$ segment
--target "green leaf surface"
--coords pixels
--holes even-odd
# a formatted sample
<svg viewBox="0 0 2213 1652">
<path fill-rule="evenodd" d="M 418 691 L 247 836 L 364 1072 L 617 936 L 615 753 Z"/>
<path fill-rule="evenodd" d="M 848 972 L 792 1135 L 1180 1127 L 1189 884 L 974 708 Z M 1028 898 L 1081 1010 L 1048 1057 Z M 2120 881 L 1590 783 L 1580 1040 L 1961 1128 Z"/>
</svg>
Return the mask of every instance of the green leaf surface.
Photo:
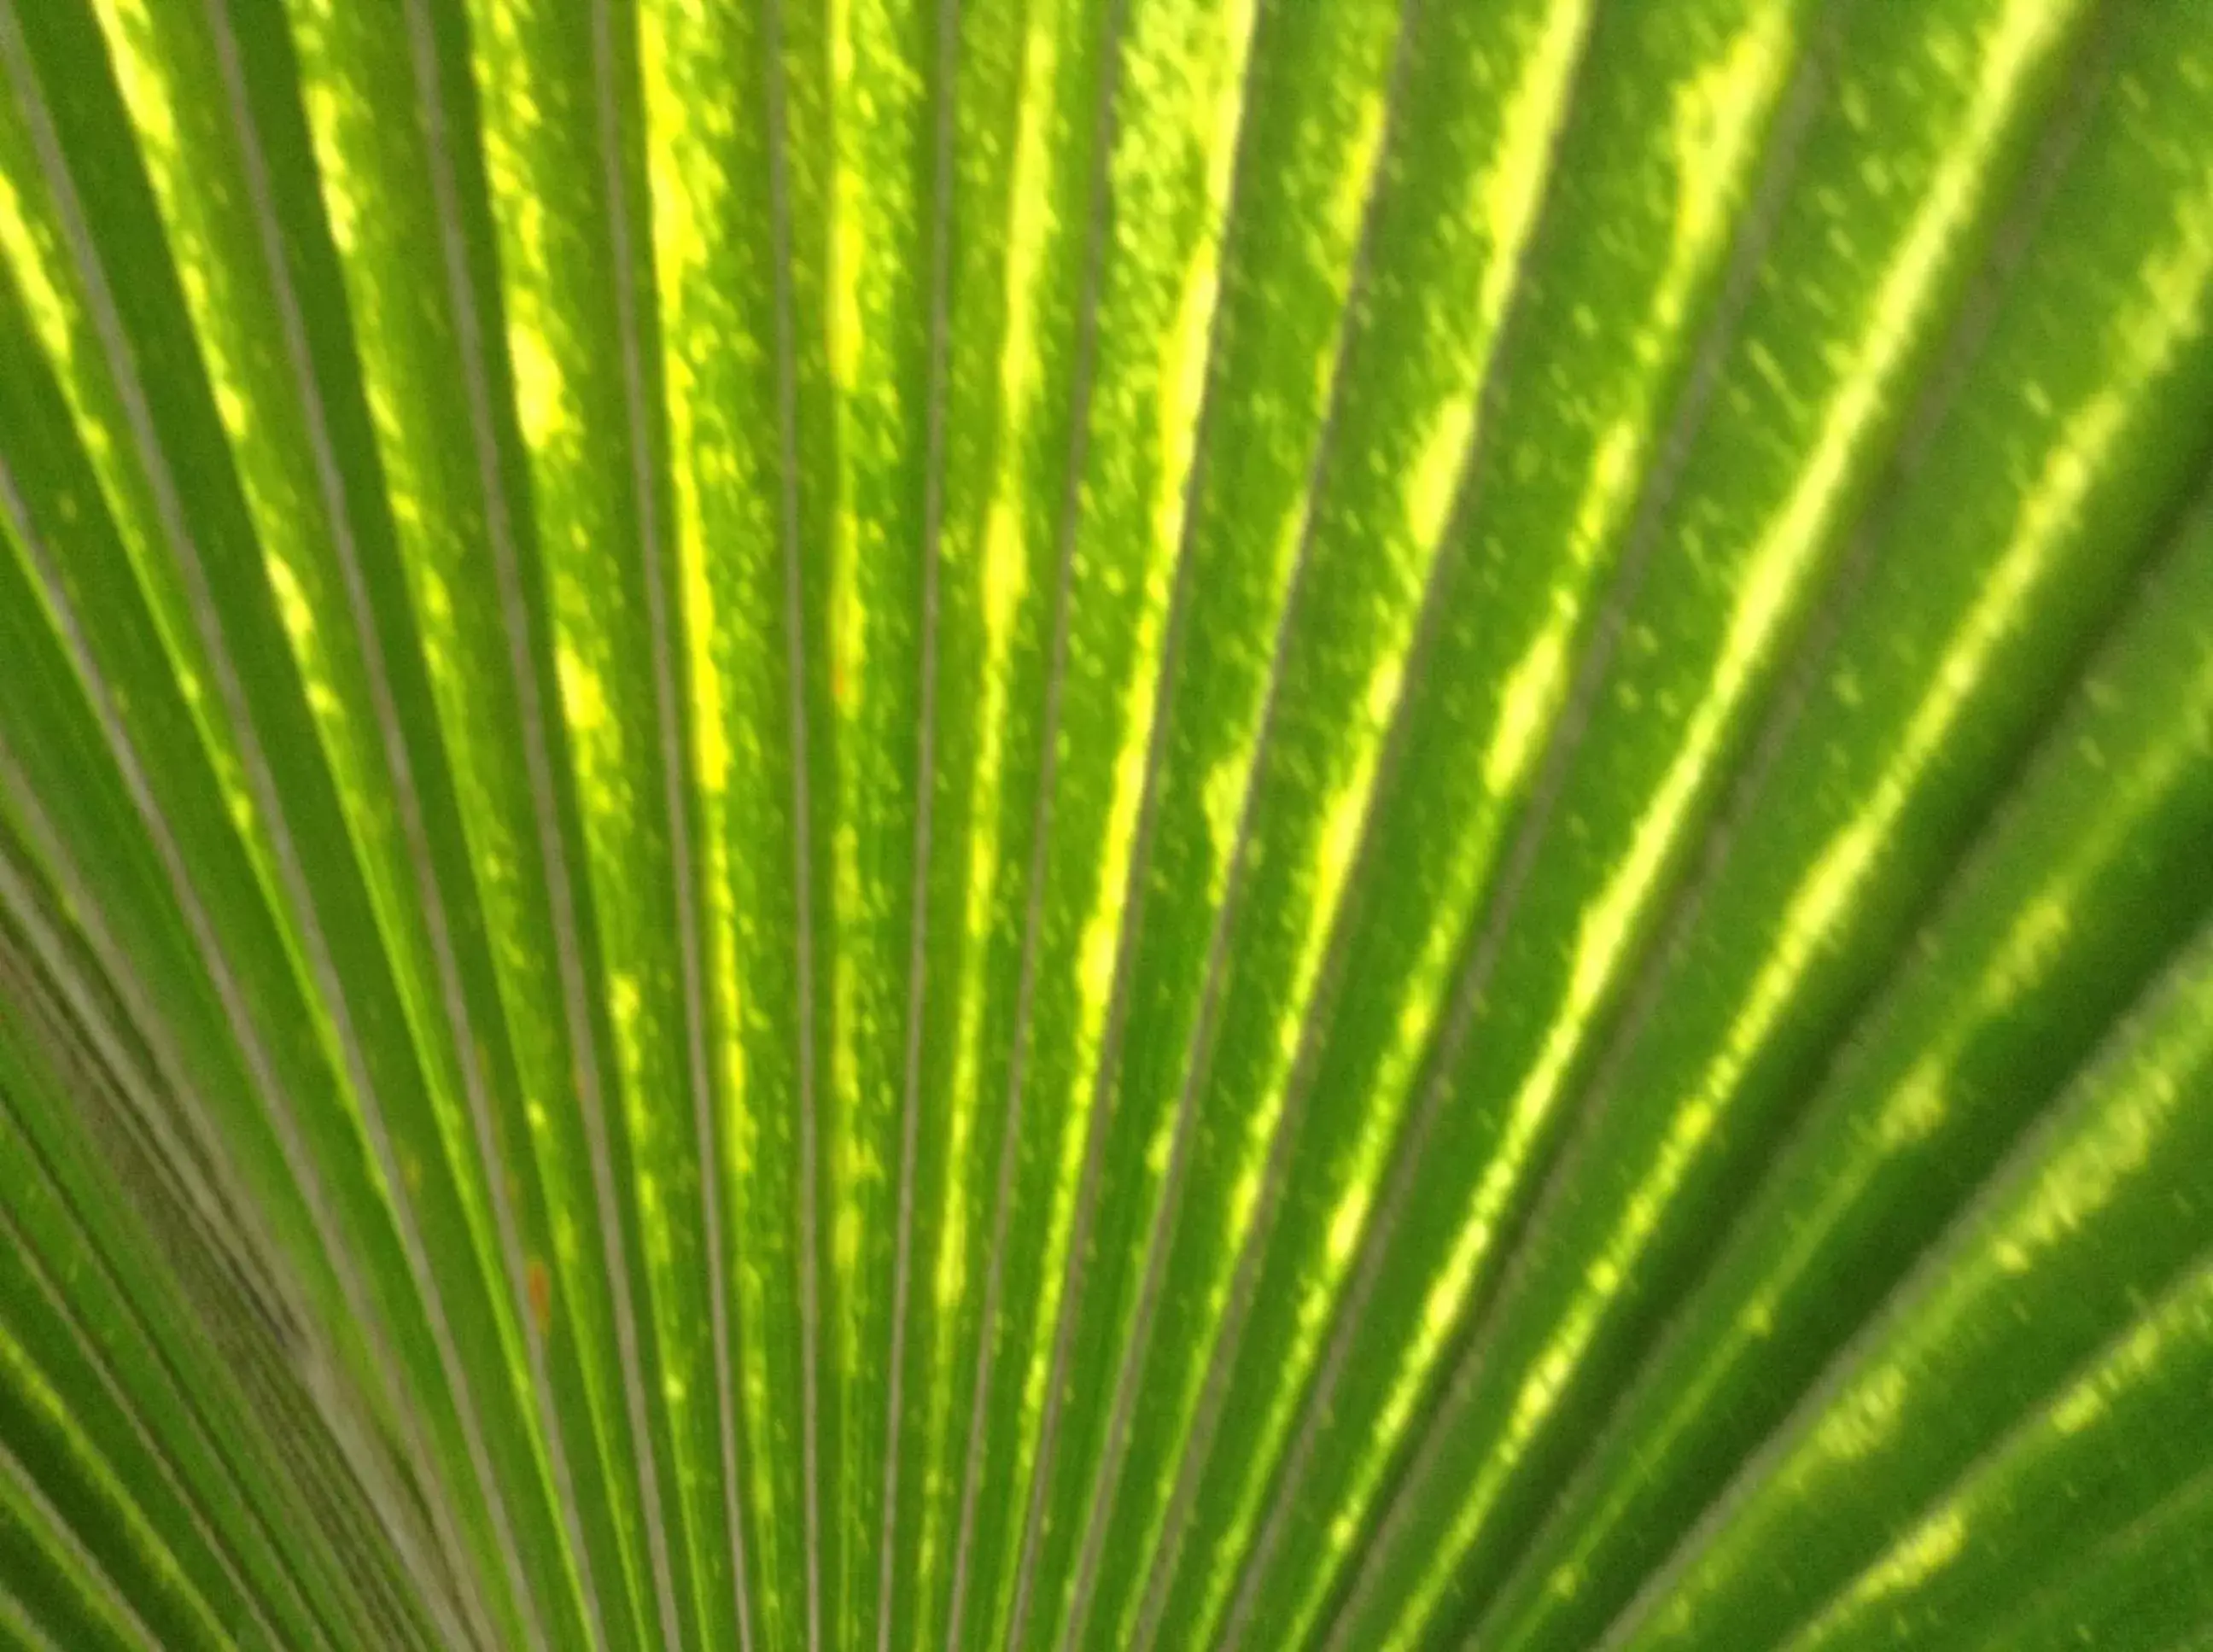
<svg viewBox="0 0 2213 1652">
<path fill-rule="evenodd" d="M 39 1648 L 802 1649 L 2187 1648 L 2213 1623 L 2213 13 L 2124 0 L 0 0 L 0 1644 Z"/>
</svg>

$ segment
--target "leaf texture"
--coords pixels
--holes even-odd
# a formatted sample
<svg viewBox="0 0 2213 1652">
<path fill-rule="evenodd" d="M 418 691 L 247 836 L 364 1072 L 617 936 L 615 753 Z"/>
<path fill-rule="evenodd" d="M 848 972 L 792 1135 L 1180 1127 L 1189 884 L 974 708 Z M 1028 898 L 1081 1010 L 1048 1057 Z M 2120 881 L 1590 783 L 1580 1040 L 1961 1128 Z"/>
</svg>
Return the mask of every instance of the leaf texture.
<svg viewBox="0 0 2213 1652">
<path fill-rule="evenodd" d="M 2192 1648 L 2213 1632 L 2213 12 L 2119 0 L 0 0 L 0 1644 L 30 1648 L 1127 1649 Z"/>
</svg>

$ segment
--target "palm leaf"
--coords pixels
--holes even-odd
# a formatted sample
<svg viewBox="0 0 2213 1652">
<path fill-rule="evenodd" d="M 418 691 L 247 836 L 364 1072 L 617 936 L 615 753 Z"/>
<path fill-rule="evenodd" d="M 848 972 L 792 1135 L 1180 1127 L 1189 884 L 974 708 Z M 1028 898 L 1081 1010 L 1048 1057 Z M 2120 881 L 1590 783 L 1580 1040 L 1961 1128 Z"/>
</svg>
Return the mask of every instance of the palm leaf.
<svg viewBox="0 0 2213 1652">
<path fill-rule="evenodd" d="M 0 0 L 0 1643 L 35 1648 L 1502 1648 L 2198 1647 L 2213 1628 L 2213 9 L 2122 0 Z"/>
</svg>

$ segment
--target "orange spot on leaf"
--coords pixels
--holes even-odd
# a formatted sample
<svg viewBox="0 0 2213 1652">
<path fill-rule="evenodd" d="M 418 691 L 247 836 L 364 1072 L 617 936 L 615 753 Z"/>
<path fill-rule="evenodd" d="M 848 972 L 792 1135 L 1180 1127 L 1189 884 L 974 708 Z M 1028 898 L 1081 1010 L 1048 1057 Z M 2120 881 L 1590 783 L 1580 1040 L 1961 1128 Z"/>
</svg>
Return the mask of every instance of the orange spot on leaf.
<svg viewBox="0 0 2213 1652">
<path fill-rule="evenodd" d="M 526 1264 L 525 1281 L 530 1309 L 539 1333 L 542 1336 L 550 1329 L 552 1305 L 552 1283 L 548 1269 L 541 1259 L 533 1257 Z"/>
</svg>

